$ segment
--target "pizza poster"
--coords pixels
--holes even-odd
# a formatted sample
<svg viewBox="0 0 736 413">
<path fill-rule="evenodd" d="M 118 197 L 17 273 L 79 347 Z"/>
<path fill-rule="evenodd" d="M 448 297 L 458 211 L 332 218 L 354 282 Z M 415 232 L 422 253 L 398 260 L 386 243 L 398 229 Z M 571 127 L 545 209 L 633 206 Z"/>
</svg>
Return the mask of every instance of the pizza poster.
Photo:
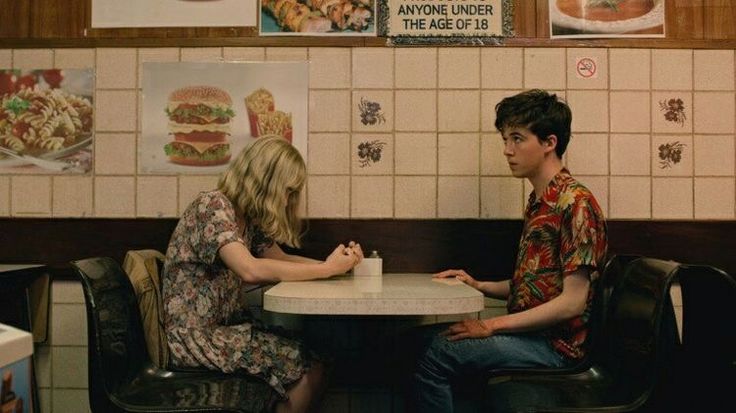
<svg viewBox="0 0 736 413">
<path fill-rule="evenodd" d="M 138 144 L 139 173 L 150 174 L 170 173 L 215 174 L 221 173 L 246 145 L 263 136 L 277 135 L 291 142 L 306 161 L 308 129 L 308 62 L 222 62 L 214 63 L 185 62 L 181 63 L 143 63 L 142 129 Z"/>
</svg>

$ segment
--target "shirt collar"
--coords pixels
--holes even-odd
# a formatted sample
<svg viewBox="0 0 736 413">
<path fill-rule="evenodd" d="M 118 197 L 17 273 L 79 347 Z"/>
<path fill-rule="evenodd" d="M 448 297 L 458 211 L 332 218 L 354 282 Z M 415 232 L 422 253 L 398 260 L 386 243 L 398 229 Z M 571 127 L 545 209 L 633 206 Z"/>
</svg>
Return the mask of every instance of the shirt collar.
<svg viewBox="0 0 736 413">
<path fill-rule="evenodd" d="M 529 196 L 528 204 L 531 205 L 543 201 L 549 205 L 552 206 L 556 205 L 558 195 L 565 181 L 571 177 L 570 173 L 564 166 L 550 181 L 539 200 L 538 201 L 534 190 Z"/>
</svg>

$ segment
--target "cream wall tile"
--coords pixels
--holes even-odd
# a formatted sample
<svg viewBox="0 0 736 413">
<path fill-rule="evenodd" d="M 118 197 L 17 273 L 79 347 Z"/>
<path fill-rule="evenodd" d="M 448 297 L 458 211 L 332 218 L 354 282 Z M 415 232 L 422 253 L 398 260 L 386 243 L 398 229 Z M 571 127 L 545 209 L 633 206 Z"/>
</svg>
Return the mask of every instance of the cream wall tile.
<svg viewBox="0 0 736 413">
<path fill-rule="evenodd" d="M 440 176 L 438 179 L 438 218 L 478 218 L 479 214 L 479 177 L 454 177 Z"/>
<path fill-rule="evenodd" d="M 15 49 L 13 52 L 13 68 L 24 70 L 47 68 L 53 67 L 53 49 Z"/>
<path fill-rule="evenodd" d="M 480 154 L 481 175 L 495 175 L 510 176 L 511 172 L 508 166 L 507 160 L 503 153 L 504 148 L 503 141 L 500 133 L 493 133 L 491 134 L 483 134 L 481 137 L 481 156 Z"/>
<path fill-rule="evenodd" d="M 346 133 L 342 133 L 324 134 L 316 133 L 310 134 L 308 147 L 309 153 L 309 161 L 308 166 L 309 174 L 318 175 L 350 174 L 350 159 L 352 152 L 350 142 L 350 135 Z"/>
<path fill-rule="evenodd" d="M 95 59 L 96 49 L 54 49 L 54 67 L 63 69 L 68 68 L 95 68 Z"/>
<path fill-rule="evenodd" d="M 604 216 L 608 216 L 609 180 L 608 176 L 596 176 L 574 175 L 576 179 L 590 190 L 597 201 L 603 212 Z"/>
<path fill-rule="evenodd" d="M 437 48 L 395 48 L 396 83 L 396 88 L 437 88 Z"/>
<path fill-rule="evenodd" d="M 180 58 L 182 62 L 215 62 L 222 61 L 222 48 L 218 47 L 203 47 L 199 48 L 181 48 Z"/>
<path fill-rule="evenodd" d="M 481 87 L 484 89 L 521 89 L 523 86 L 523 71 L 519 69 L 523 67 L 523 49 L 519 48 L 481 48 Z"/>
<path fill-rule="evenodd" d="M 10 177 L 4 176 L 0 176 L 0 216 L 10 216 L 10 208 L 11 192 L 10 190 L 11 186 L 10 181 Z"/>
<path fill-rule="evenodd" d="M 81 283 L 78 281 L 54 280 L 51 290 L 51 297 L 52 303 L 68 303 L 85 304 L 85 299 Z"/>
<path fill-rule="evenodd" d="M 394 84 L 394 49 L 390 48 L 371 47 L 367 48 L 352 48 L 352 86 L 355 88 L 393 88 Z"/>
<path fill-rule="evenodd" d="M 663 92 L 654 92 L 652 95 L 652 128 L 655 133 L 687 133 L 692 132 L 692 93 L 680 91 L 665 91 Z"/>
<path fill-rule="evenodd" d="M 265 61 L 265 47 L 223 47 L 223 58 L 227 61 Z"/>
<path fill-rule="evenodd" d="M 735 109 L 733 92 L 694 92 L 694 133 L 734 133 L 734 119 Z"/>
<path fill-rule="evenodd" d="M 636 91 L 632 92 L 625 91 L 621 92 L 614 91 L 610 93 L 610 111 L 611 123 L 610 127 L 612 132 L 626 133 L 645 132 L 649 132 L 651 123 L 650 106 L 651 99 L 649 93 Z"/>
<path fill-rule="evenodd" d="M 13 216 L 22 215 L 47 216 L 51 214 L 51 177 L 47 176 L 13 176 L 11 183 L 11 213 Z"/>
<path fill-rule="evenodd" d="M 0 49 L 0 68 L 7 69 L 12 68 L 13 53 L 12 49 Z"/>
<path fill-rule="evenodd" d="M 196 176 L 180 175 L 178 187 L 179 195 L 179 215 L 183 214 L 186 209 L 198 195 L 201 191 L 210 191 L 217 188 L 218 177 L 217 175 L 205 176 Z"/>
<path fill-rule="evenodd" d="M 129 131 L 135 131 L 137 124 L 137 95 L 135 91 L 99 91 L 96 93 L 95 112 L 95 126 L 97 131 L 112 131 L 116 132 Z"/>
<path fill-rule="evenodd" d="M 714 176 L 734 176 L 735 171 L 734 164 L 734 154 L 736 153 L 733 135 L 696 135 L 694 138 L 694 147 L 693 151 L 694 163 L 695 176 L 709 175 Z"/>
<path fill-rule="evenodd" d="M 398 131 L 435 131 L 437 127 L 437 96 L 435 91 L 423 91 L 397 90 L 395 93 L 395 129 Z"/>
<path fill-rule="evenodd" d="M 137 182 L 137 194 L 136 217 L 177 217 L 177 178 L 173 176 L 171 177 L 138 177 Z"/>
<path fill-rule="evenodd" d="M 719 91 L 734 90 L 734 50 L 694 50 L 694 60 L 694 90 L 714 90 Z"/>
<path fill-rule="evenodd" d="M 308 191 L 308 217 L 313 218 L 346 218 L 350 216 L 350 176 L 310 176 L 307 189 Z"/>
<path fill-rule="evenodd" d="M 652 176 L 693 176 L 693 147 L 691 135 L 654 135 L 652 138 Z"/>
<path fill-rule="evenodd" d="M 608 140 L 608 135 L 604 134 L 576 134 L 571 140 L 566 152 L 567 165 L 573 175 L 607 175 L 609 170 L 608 165 L 608 149 L 609 145 Z"/>
<path fill-rule="evenodd" d="M 608 91 L 569 91 L 567 94 L 567 101 L 573 114 L 572 127 L 573 133 L 586 132 L 607 132 L 609 127 L 609 116 Z"/>
<path fill-rule="evenodd" d="M 395 160 L 396 174 L 415 175 L 431 175 L 437 173 L 437 135 L 433 133 L 397 133 L 395 136 Z"/>
<path fill-rule="evenodd" d="M 309 48 L 309 87 L 315 89 L 332 89 L 349 88 L 351 83 L 350 66 L 351 68 L 351 56 L 350 49 L 346 48 Z"/>
<path fill-rule="evenodd" d="M 364 177 L 353 177 L 351 187 L 351 217 L 358 218 L 380 218 L 393 216 L 393 196 L 394 188 L 393 177 L 389 176 L 366 176 Z"/>
<path fill-rule="evenodd" d="M 138 88 L 142 88 L 142 84 L 144 73 L 143 67 L 144 63 L 165 62 L 178 62 L 180 59 L 180 48 L 140 48 L 138 51 Z"/>
<path fill-rule="evenodd" d="M 308 60 L 308 49 L 299 47 L 266 47 L 266 61 L 304 61 Z"/>
<path fill-rule="evenodd" d="M 621 49 L 613 48 L 609 49 L 610 59 L 610 88 L 619 90 L 623 89 L 630 90 L 648 90 L 650 85 L 651 51 L 648 49 Z"/>
<path fill-rule="evenodd" d="M 692 50 L 662 49 L 652 49 L 652 89 L 659 90 L 691 90 L 693 86 L 693 55 Z"/>
<path fill-rule="evenodd" d="M 133 48 L 98 48 L 96 58 L 96 86 L 99 90 L 107 88 L 112 89 L 133 88 L 137 87 L 137 50 Z"/>
<path fill-rule="evenodd" d="M 86 389 L 88 385 L 88 369 L 87 346 L 82 346 L 72 347 L 68 346 L 58 347 L 51 348 L 52 372 L 52 380 L 56 387 L 73 388 L 82 388 Z"/>
<path fill-rule="evenodd" d="M 481 122 L 481 130 L 488 132 L 497 132 L 495 125 L 496 116 L 495 107 L 500 101 L 507 97 L 515 95 L 521 92 L 521 90 L 504 90 L 500 91 L 481 91 L 481 110 L 480 114 Z"/>
<path fill-rule="evenodd" d="M 135 179 L 132 177 L 96 177 L 94 186 L 95 190 L 95 213 L 96 217 L 130 217 L 135 216 Z"/>
<path fill-rule="evenodd" d="M 479 89 L 480 85 L 480 48 L 439 48 L 438 53 L 438 68 L 439 72 L 438 81 L 439 88 Z"/>
<path fill-rule="evenodd" d="M 392 174 L 394 161 L 393 157 L 394 147 L 392 134 L 352 134 L 351 157 L 351 170 L 353 174 L 360 175 L 385 175 Z"/>
<path fill-rule="evenodd" d="M 617 219 L 649 219 L 651 216 L 651 179 L 648 177 L 610 177 L 609 212 L 610 218 Z"/>
<path fill-rule="evenodd" d="M 692 219 L 693 215 L 693 182 L 692 178 L 652 178 L 652 219 Z"/>
<path fill-rule="evenodd" d="M 118 175 L 131 175 L 135 173 L 136 165 L 136 143 L 135 134 L 131 133 L 98 133 L 95 137 L 95 173 L 99 174 Z"/>
<path fill-rule="evenodd" d="M 349 91 L 342 91 L 323 90 L 319 91 L 311 91 L 309 95 L 309 114 L 319 114 L 319 116 L 309 116 L 309 130 L 315 132 L 342 132 L 349 131 L 350 127 L 350 104 L 351 96 Z"/>
<path fill-rule="evenodd" d="M 567 50 L 567 89 L 608 89 L 608 49 L 602 48 L 598 49 L 588 48 L 571 48 Z"/>
<path fill-rule="evenodd" d="M 610 171 L 611 175 L 650 175 L 651 157 L 651 152 L 650 135 L 622 134 L 611 134 L 610 139 Z"/>
<path fill-rule="evenodd" d="M 362 90 L 358 91 L 353 91 L 352 104 L 352 130 L 363 132 L 389 132 L 393 130 L 394 98 L 394 92 L 390 90 Z M 374 110 L 368 106 L 378 104 L 378 108 Z"/>
<path fill-rule="evenodd" d="M 86 314 L 85 305 L 80 303 L 68 304 L 62 304 L 58 303 L 53 305 L 50 316 L 51 317 L 50 326 L 50 343 L 53 346 L 68 345 L 87 346 L 87 341 Z"/>
<path fill-rule="evenodd" d="M 33 351 L 33 361 L 35 365 L 35 371 L 38 388 L 47 388 L 51 386 L 51 347 L 47 345 L 35 345 Z"/>
<path fill-rule="evenodd" d="M 557 89 L 564 89 L 566 86 L 565 80 L 566 76 L 566 57 L 564 48 L 524 48 L 524 84 L 525 88 Z"/>
<path fill-rule="evenodd" d="M 395 191 L 394 195 L 395 203 L 395 218 L 432 218 L 436 217 L 437 185 L 437 179 L 432 176 L 397 176 L 395 179 Z"/>
<path fill-rule="evenodd" d="M 93 215 L 93 178 L 85 176 L 57 176 L 53 178 L 53 199 L 52 212 L 54 217 L 89 217 Z"/>
<path fill-rule="evenodd" d="M 475 175 L 479 174 L 479 160 L 480 148 L 479 135 L 476 133 L 467 133 L 463 134 L 457 133 L 455 134 L 439 134 L 438 139 L 438 173 L 441 175 Z"/>
<path fill-rule="evenodd" d="M 439 131 L 478 131 L 480 126 L 480 116 L 479 112 L 480 98 L 480 94 L 477 90 L 471 91 L 464 91 L 440 90 L 438 94 L 438 127 Z"/>
<path fill-rule="evenodd" d="M 84 389 L 77 390 L 71 389 L 54 389 L 52 397 L 52 411 L 55 412 L 82 413 L 86 413 L 90 412 L 89 403 L 88 390 Z"/>
<path fill-rule="evenodd" d="M 518 219 L 523 217 L 523 180 L 511 177 L 481 177 L 481 204 L 480 217 L 487 219 Z"/>
<path fill-rule="evenodd" d="M 736 182 L 733 177 L 721 178 L 701 178 L 697 177 L 694 179 L 695 205 L 694 215 L 695 219 L 734 219 L 734 206 Z"/>
</svg>

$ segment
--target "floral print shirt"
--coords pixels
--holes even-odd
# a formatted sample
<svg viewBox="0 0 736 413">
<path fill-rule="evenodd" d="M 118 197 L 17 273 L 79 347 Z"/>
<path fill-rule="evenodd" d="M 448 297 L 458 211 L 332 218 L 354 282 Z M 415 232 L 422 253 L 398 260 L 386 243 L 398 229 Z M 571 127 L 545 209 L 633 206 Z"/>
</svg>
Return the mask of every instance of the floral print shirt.
<svg viewBox="0 0 736 413">
<path fill-rule="evenodd" d="M 603 213 L 590 191 L 571 176 L 568 170 L 563 168 L 551 181 L 539 199 L 534 192 L 530 195 L 525 214 L 525 220 L 507 306 L 508 313 L 521 312 L 547 302 L 560 295 L 563 289 L 563 279 L 582 267 L 589 267 L 592 272 L 600 269 L 604 263 L 607 250 L 607 229 Z M 561 354 L 570 359 L 578 359 L 584 356 L 583 344 L 586 339 L 594 289 L 591 284 L 585 311 L 582 315 L 552 327 L 545 332 L 553 347 Z"/>
</svg>

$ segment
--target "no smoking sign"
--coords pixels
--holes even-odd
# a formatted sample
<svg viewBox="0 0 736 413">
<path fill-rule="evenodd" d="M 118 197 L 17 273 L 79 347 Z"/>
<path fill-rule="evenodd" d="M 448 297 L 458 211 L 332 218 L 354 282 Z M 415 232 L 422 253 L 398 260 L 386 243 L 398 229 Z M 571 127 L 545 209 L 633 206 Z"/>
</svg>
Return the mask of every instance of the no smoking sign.
<svg viewBox="0 0 736 413">
<path fill-rule="evenodd" d="M 596 78 L 598 77 L 597 68 L 597 63 L 596 59 L 587 57 L 581 58 L 576 58 L 576 75 L 578 78 L 587 79 Z"/>
</svg>

